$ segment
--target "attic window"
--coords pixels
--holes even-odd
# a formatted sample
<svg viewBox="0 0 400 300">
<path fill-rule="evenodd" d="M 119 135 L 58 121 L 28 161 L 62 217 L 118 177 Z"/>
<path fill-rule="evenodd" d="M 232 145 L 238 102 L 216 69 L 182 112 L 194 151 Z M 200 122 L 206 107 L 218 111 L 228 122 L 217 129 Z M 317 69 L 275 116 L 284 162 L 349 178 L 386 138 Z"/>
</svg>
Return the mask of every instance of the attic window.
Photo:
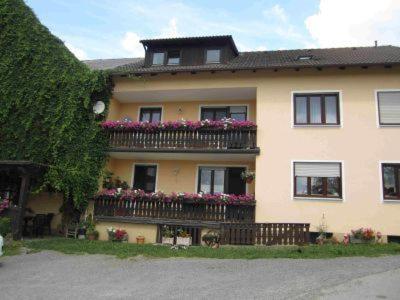
<svg viewBox="0 0 400 300">
<path fill-rule="evenodd" d="M 302 61 L 310 60 L 314 57 L 311 55 L 301 55 L 299 56 L 298 56 L 297 60 Z"/>
<path fill-rule="evenodd" d="M 164 63 L 164 53 L 162 52 L 156 52 L 154 53 L 153 54 L 152 65 L 163 65 Z"/>
<path fill-rule="evenodd" d="M 220 63 L 220 49 L 209 49 L 207 50 L 206 51 L 206 62 L 207 64 L 212 63 Z"/>
<path fill-rule="evenodd" d="M 180 51 L 178 50 L 171 50 L 173 51 L 168 51 L 167 58 L 167 64 L 170 65 L 179 65 L 180 63 Z"/>
</svg>

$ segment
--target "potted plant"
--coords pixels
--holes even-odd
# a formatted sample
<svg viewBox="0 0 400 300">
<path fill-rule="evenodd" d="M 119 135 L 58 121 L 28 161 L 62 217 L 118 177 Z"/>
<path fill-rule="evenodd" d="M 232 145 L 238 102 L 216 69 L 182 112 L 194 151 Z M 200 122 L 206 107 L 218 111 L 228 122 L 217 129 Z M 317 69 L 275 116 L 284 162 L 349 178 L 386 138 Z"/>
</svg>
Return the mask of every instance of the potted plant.
<svg viewBox="0 0 400 300">
<path fill-rule="evenodd" d="M 174 245 L 174 234 L 173 232 L 168 226 L 164 225 L 162 229 L 162 244 Z"/>
<path fill-rule="evenodd" d="M 78 226 L 77 235 L 78 239 L 85 239 L 86 235 L 86 231 L 87 227 L 86 221 L 81 221 Z"/>
<path fill-rule="evenodd" d="M 141 235 L 140 235 L 136 237 L 137 244 L 144 244 L 145 242 L 145 237 Z"/>
<path fill-rule="evenodd" d="M 210 231 L 208 232 L 202 236 L 202 240 L 206 245 L 211 247 L 214 248 L 218 248 L 219 246 L 220 239 L 220 235 L 218 232 L 214 231 Z"/>
<path fill-rule="evenodd" d="M 242 180 L 243 180 L 247 183 L 252 183 L 255 178 L 255 172 L 253 171 L 247 171 L 247 170 L 241 173 L 241 175 Z"/>
<path fill-rule="evenodd" d="M 177 233 L 178 233 L 177 237 L 176 238 L 176 244 L 179 245 L 186 246 L 190 246 L 192 243 L 192 237 L 183 229 L 178 229 Z"/>
<path fill-rule="evenodd" d="M 128 235 L 125 229 L 116 229 L 112 227 L 109 227 L 107 230 L 109 238 L 110 241 L 117 242 L 127 242 L 128 240 Z"/>
<path fill-rule="evenodd" d="M 350 239 L 350 243 L 356 244 L 365 243 L 370 243 L 375 241 L 375 232 L 370 228 L 358 228 L 360 229 L 352 230 L 351 232 Z"/>
</svg>

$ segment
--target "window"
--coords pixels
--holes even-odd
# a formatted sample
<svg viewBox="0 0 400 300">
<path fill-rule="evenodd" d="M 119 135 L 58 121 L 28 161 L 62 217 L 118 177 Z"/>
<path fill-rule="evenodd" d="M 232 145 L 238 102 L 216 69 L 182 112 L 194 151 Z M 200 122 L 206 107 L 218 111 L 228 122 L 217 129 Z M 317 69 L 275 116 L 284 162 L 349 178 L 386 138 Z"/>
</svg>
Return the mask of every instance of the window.
<svg viewBox="0 0 400 300">
<path fill-rule="evenodd" d="M 247 107 L 245 106 L 227 106 L 225 107 L 202 107 L 201 110 L 201 120 L 206 120 L 204 119 L 213 120 L 220 120 L 224 118 L 231 118 L 240 121 L 246 121 L 247 119 Z"/>
<path fill-rule="evenodd" d="M 297 60 L 303 61 L 308 60 L 310 60 L 314 57 L 311 55 L 306 55 L 302 56 L 298 56 Z"/>
<path fill-rule="evenodd" d="M 136 189 L 140 189 L 145 191 L 146 192 L 155 192 L 156 184 L 157 165 L 135 165 L 134 173 L 134 177 L 133 188 Z"/>
<path fill-rule="evenodd" d="M 400 91 L 387 91 L 383 92 L 377 92 L 378 103 L 379 121 L 380 125 L 400 125 Z"/>
<path fill-rule="evenodd" d="M 162 109 L 159 107 L 150 107 L 146 108 L 141 108 L 140 111 L 140 116 L 139 121 L 145 122 L 146 121 L 151 123 L 160 122 L 161 120 Z"/>
<path fill-rule="evenodd" d="M 400 200 L 400 164 L 388 164 L 384 163 L 386 164 L 382 164 L 382 168 L 383 190 L 383 195 L 384 199 L 391 200 Z"/>
<path fill-rule="evenodd" d="M 180 61 L 180 51 L 178 50 L 171 50 L 173 51 L 168 51 L 167 64 L 170 65 L 179 65 Z"/>
<path fill-rule="evenodd" d="M 220 63 L 220 55 L 221 51 L 218 49 L 209 49 L 207 50 L 206 51 L 206 63 Z"/>
<path fill-rule="evenodd" d="M 294 196 L 301 197 L 333 198 L 342 198 L 342 180 L 341 163 L 321 162 L 294 162 Z"/>
<path fill-rule="evenodd" d="M 155 52 L 157 53 L 153 53 L 152 65 L 163 65 L 164 63 L 164 56 L 165 56 L 164 52 Z"/>
<path fill-rule="evenodd" d="M 294 94 L 294 121 L 295 125 L 340 125 L 339 106 L 339 96 L 336 92 L 332 94 Z"/>
<path fill-rule="evenodd" d="M 214 194 L 221 193 L 241 195 L 246 193 L 246 185 L 245 181 L 241 177 L 241 173 L 246 169 L 241 167 L 200 167 L 198 175 L 198 192 Z"/>
</svg>

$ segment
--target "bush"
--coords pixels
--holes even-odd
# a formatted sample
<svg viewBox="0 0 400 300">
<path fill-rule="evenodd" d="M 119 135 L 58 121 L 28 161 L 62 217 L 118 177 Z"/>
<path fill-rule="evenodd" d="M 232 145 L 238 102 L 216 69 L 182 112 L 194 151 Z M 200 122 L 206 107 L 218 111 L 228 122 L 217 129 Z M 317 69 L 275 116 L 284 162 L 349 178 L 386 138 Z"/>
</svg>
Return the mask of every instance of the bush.
<svg viewBox="0 0 400 300">
<path fill-rule="evenodd" d="M 11 222 L 10 218 L 4 217 L 0 217 L 0 236 L 1 234 L 4 238 L 7 234 L 11 233 Z"/>
</svg>

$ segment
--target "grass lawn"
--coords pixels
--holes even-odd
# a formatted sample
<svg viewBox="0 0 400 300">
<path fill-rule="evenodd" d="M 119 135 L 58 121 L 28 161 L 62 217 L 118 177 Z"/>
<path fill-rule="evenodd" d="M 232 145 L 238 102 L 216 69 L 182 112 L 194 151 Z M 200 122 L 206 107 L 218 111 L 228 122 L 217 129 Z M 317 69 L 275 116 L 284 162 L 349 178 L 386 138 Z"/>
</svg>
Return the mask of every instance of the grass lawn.
<svg viewBox="0 0 400 300">
<path fill-rule="evenodd" d="M 12 241 L 11 243 L 4 245 L 3 250 L 4 257 L 5 256 L 9 256 L 16 255 L 20 254 L 20 252 L 22 244 L 23 243 L 19 242 Z"/>
<path fill-rule="evenodd" d="M 98 241 L 79 240 L 60 238 L 51 238 L 47 239 L 25 241 L 24 245 L 34 251 L 49 250 L 57 251 L 68 254 L 101 254 L 114 255 L 120 258 L 134 257 L 140 255 L 148 257 L 166 258 L 171 257 L 211 258 L 228 259 L 288 258 L 328 258 L 358 256 L 365 256 L 400 255 L 400 244 L 351 245 L 346 246 L 340 245 L 326 245 L 322 246 L 314 245 L 300 247 L 296 246 L 274 246 L 270 247 L 262 246 L 223 246 L 218 249 L 214 249 L 202 246 L 194 246 L 187 249 L 171 250 L 169 246 L 149 245 L 151 244 L 143 245 Z"/>
</svg>

